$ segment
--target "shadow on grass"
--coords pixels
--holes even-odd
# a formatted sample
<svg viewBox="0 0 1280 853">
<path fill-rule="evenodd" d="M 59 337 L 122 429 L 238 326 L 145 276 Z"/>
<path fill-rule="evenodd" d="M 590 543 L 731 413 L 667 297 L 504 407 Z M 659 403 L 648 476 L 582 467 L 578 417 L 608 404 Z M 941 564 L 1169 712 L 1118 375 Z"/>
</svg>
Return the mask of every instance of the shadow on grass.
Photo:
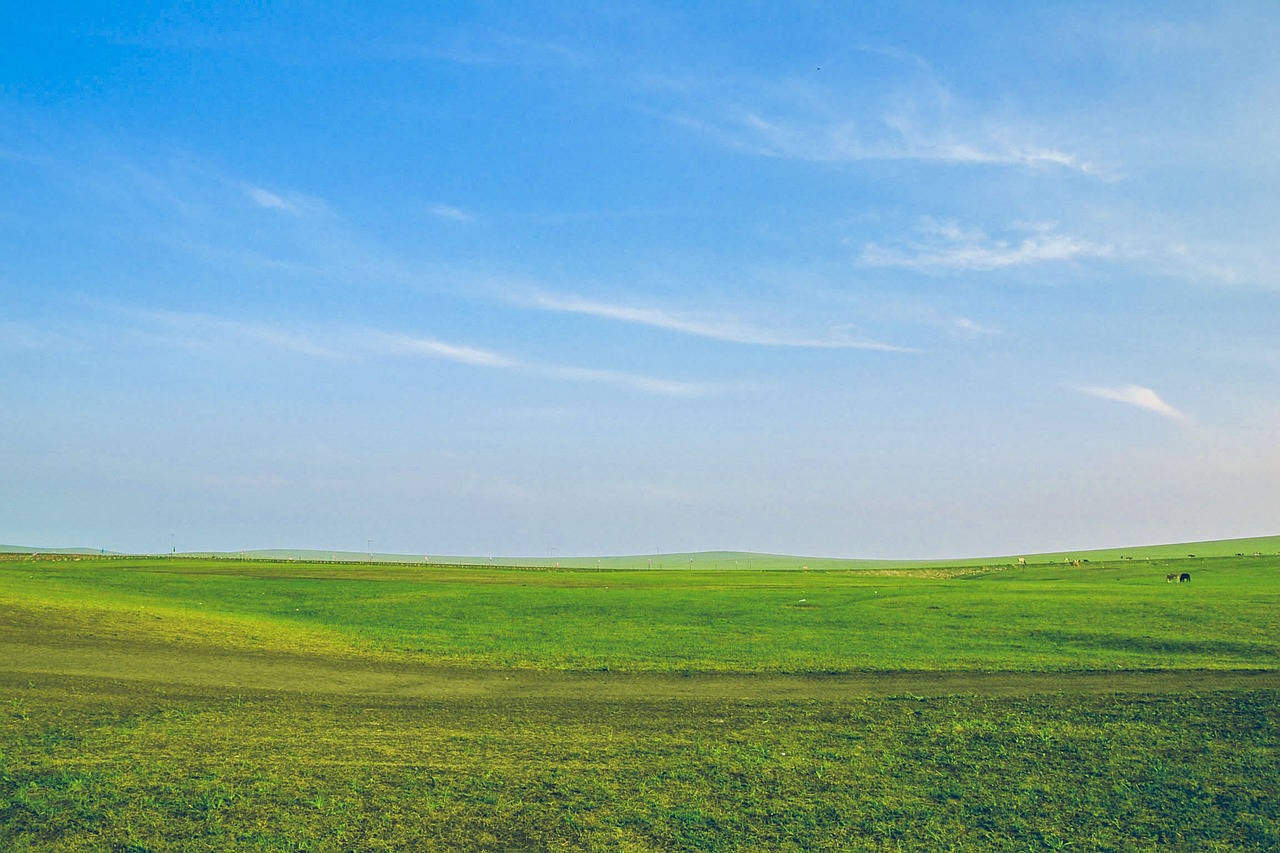
<svg viewBox="0 0 1280 853">
<path fill-rule="evenodd" d="M 1274 649 L 1271 645 L 1246 641 L 1211 639 L 1185 639 L 1138 637 L 1128 635 L 1101 633 L 1057 631 L 1036 631 L 1035 636 L 1039 639 L 1046 639 L 1053 643 L 1085 649 L 1095 649 L 1136 653 L 1160 653 L 1176 655 L 1246 658 L 1266 656 Z"/>
</svg>

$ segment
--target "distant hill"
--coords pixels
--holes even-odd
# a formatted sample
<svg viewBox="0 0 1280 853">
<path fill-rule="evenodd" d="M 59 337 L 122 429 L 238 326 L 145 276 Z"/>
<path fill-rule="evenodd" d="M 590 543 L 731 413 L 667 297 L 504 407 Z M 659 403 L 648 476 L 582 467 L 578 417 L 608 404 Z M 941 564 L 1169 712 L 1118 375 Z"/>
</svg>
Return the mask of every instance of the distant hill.
<svg viewBox="0 0 1280 853">
<path fill-rule="evenodd" d="M 1114 548 L 945 559 L 867 559 L 800 556 L 737 551 L 716 551 L 595 557 L 497 557 L 377 553 L 308 549 L 265 549 L 229 552 L 180 552 L 177 557 L 208 557 L 226 559 L 285 560 L 356 563 L 365 562 L 443 565 L 488 565 L 538 568 L 613 569 L 775 569 L 851 570 L 923 567 L 929 566 L 950 567 L 1015 564 L 1024 559 L 1027 564 L 1045 564 L 1084 560 L 1095 562 L 1172 559 L 1261 554 L 1280 555 L 1280 536 L 1256 537 Z M 122 556 L 117 553 L 85 548 L 39 548 L 0 545 L 0 553 L 21 554 L 25 553 Z"/>
<path fill-rule="evenodd" d="M 1254 554 L 1273 555 L 1280 554 L 1280 536 L 1266 536 L 1245 538 L 1202 541 L 1120 548 L 1097 549 L 1071 552 L 1065 551 L 1031 555 L 1024 555 L 1029 563 L 1060 562 L 1071 559 L 1088 559 L 1092 561 L 1114 561 L 1124 559 L 1177 559 L 1191 557 L 1223 557 L 1241 554 L 1248 556 Z"/>
<path fill-rule="evenodd" d="M 100 549 L 84 548 L 39 548 L 23 546 L 0 545 L 0 553 L 19 554 L 31 554 L 35 553 L 46 554 L 91 555 L 106 555 L 113 556 L 118 554 Z"/>
</svg>

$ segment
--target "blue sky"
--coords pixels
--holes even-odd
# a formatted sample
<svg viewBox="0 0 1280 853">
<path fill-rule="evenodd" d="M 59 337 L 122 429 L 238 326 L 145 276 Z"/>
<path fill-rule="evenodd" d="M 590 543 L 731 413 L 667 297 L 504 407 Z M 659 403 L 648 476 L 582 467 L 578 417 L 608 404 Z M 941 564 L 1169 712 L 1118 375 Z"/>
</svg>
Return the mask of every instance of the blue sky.
<svg viewBox="0 0 1280 853">
<path fill-rule="evenodd" d="M 990 554 L 1275 534 L 1280 503 L 1280 157 L 1280 8 L 1271 4 L 862 4 L 156 3 L 9 5 L 0 18 L 0 543 L 155 551 L 283 547 L 474 555 L 610 554 L 729 548 L 819 555 L 917 557 Z"/>
</svg>

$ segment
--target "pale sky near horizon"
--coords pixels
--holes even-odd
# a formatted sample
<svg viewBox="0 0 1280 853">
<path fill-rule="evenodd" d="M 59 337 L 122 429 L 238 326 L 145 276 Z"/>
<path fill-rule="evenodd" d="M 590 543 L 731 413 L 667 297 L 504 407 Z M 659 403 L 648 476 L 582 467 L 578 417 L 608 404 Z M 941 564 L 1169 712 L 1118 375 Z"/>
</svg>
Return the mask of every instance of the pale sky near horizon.
<svg viewBox="0 0 1280 853">
<path fill-rule="evenodd" d="M 1280 534 L 1280 5 L 1265 3 L 130 3 L 8 4 L 0 25 L 0 543 L 149 552 L 284 547 L 485 556 L 590 555 L 732 549 L 849 557 L 936 558 Z"/>
</svg>

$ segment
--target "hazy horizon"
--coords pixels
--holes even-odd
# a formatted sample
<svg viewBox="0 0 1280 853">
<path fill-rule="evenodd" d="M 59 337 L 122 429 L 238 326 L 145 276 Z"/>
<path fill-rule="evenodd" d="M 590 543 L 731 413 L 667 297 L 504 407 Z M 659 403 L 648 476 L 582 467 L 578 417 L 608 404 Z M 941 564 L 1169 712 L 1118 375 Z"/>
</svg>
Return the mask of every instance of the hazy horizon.
<svg viewBox="0 0 1280 853">
<path fill-rule="evenodd" d="M 872 558 L 996 555 L 1274 535 L 1280 491 L 1280 248 L 1276 244 L 1280 8 L 1261 4 L 878 4 L 871 6 L 626 3 L 342 7 L 306 2 L 213 8 L 128 2 L 101 9 L 13 7 L 0 15 L 0 382 L 0 541 L 127 552 L 226 551 L 301 543 L 319 551 L 499 556 L 644 554 L 719 549 Z"/>
<path fill-rule="evenodd" d="M 80 546 L 35 546 L 0 543 L 0 553 L 37 553 L 81 556 L 138 557 L 244 557 L 251 559 L 335 560 L 361 562 L 366 560 L 457 565 L 465 564 L 558 565 L 590 567 L 593 561 L 615 567 L 625 560 L 647 560 L 650 568 L 681 568 L 686 558 L 698 558 L 698 567 L 729 567 L 715 560 L 732 558 L 737 568 L 740 560 L 758 558 L 765 563 L 774 560 L 816 561 L 813 568 L 832 568 L 845 563 L 879 564 L 958 563 L 1017 558 L 1068 559 L 1087 557 L 1103 560 L 1202 557 L 1255 556 L 1271 555 L 1280 549 L 1280 534 L 1257 537 L 1156 543 L 1131 543 L 1053 550 L 1029 549 L 1020 552 L 922 555 L 900 554 L 861 555 L 855 554 L 784 553 L 723 549 L 711 549 L 688 552 L 652 552 L 573 554 L 497 554 L 430 554 L 293 547 L 269 547 L 228 550 L 183 551 L 173 546 L 173 551 L 117 552 Z M 1194 553 L 1182 553 L 1187 548 L 1196 548 Z M 669 565 L 663 560 L 678 560 Z"/>
</svg>

